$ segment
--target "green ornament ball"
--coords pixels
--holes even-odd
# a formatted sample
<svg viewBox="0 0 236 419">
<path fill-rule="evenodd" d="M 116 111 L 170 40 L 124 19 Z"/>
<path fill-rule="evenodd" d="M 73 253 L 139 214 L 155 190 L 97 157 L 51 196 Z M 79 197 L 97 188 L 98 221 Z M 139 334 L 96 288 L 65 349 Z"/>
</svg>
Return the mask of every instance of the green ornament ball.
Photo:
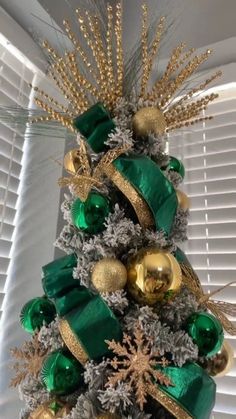
<svg viewBox="0 0 236 419">
<path fill-rule="evenodd" d="M 164 167 L 165 171 L 166 169 L 169 170 L 179 173 L 182 178 L 184 178 L 185 174 L 185 170 L 184 166 L 182 162 L 176 158 L 172 156 L 169 156 L 169 163 Z"/>
<path fill-rule="evenodd" d="M 82 375 L 83 369 L 81 365 L 73 356 L 73 355 L 65 350 L 59 350 L 50 354 L 45 360 L 42 367 L 41 374 L 42 380 L 48 392 L 51 392 L 57 395 L 64 395 L 69 394 L 77 389 L 82 379 Z"/>
<path fill-rule="evenodd" d="M 194 343 L 199 347 L 199 356 L 211 357 L 218 353 L 222 346 L 224 338 L 223 329 L 221 324 L 214 316 L 209 313 L 205 312 L 199 312 L 193 314 L 187 319 L 186 328 L 187 333 L 190 335 Z"/>
<path fill-rule="evenodd" d="M 38 297 L 28 301 L 23 307 L 20 314 L 20 318 L 21 324 L 25 331 L 32 333 L 37 329 L 39 330 L 44 324 L 48 325 L 50 323 L 54 320 L 56 313 L 55 307 L 53 303 L 48 299 L 44 297 Z"/>
<path fill-rule="evenodd" d="M 85 202 L 82 202 L 78 197 L 73 203 L 71 209 L 72 223 L 78 228 L 86 232 L 91 234 L 95 234 L 100 232 L 105 229 L 104 224 L 106 218 L 110 212 L 110 203 L 107 197 L 95 192 L 91 192 Z"/>
</svg>

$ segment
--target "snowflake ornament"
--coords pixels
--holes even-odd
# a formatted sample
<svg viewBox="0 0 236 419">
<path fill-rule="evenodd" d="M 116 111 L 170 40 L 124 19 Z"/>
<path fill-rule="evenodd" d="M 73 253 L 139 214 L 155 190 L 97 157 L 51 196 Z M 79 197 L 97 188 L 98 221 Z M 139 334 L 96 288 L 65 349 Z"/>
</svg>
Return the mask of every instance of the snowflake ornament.
<svg viewBox="0 0 236 419">
<path fill-rule="evenodd" d="M 156 388 L 156 383 L 167 386 L 173 385 L 170 379 L 160 370 L 155 368 L 159 365 L 165 368 L 169 363 L 165 357 L 160 358 L 160 353 L 153 350 L 153 341 L 149 336 L 145 336 L 138 322 L 134 332 L 134 338 L 127 334 L 124 334 L 122 343 L 111 341 L 106 341 L 110 350 L 112 350 L 117 356 L 110 361 L 110 365 L 116 370 L 108 379 L 106 386 L 111 386 L 116 387 L 119 383 L 123 382 L 127 383 L 129 388 L 131 389 L 135 388 L 136 399 L 142 411 L 147 400 L 146 398 L 149 393 L 149 388 Z"/>
<path fill-rule="evenodd" d="M 29 374 L 37 378 L 41 370 L 43 362 L 48 353 L 49 348 L 45 348 L 42 344 L 38 339 L 38 334 L 36 333 L 33 337 L 31 341 L 27 341 L 23 344 L 22 348 L 15 348 L 11 349 L 11 353 L 13 357 L 17 359 L 12 368 L 16 371 L 16 375 L 11 381 L 10 386 L 15 387 L 19 385 Z"/>
</svg>

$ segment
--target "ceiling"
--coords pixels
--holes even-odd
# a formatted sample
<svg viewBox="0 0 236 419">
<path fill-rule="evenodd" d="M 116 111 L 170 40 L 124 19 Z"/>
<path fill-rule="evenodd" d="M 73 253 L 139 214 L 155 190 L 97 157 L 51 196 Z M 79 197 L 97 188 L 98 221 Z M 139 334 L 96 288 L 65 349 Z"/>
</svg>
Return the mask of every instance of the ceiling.
<svg viewBox="0 0 236 419">
<path fill-rule="evenodd" d="M 199 48 L 210 45 L 220 43 L 220 48 L 217 47 L 215 56 L 212 61 L 207 64 L 208 67 L 235 62 L 236 55 L 233 41 L 229 50 L 221 41 L 231 38 L 236 37 L 236 27 L 235 23 L 236 9 L 236 0 L 146 0 L 149 7 L 150 19 L 157 14 L 168 16 L 169 27 L 161 53 L 161 58 L 169 57 L 170 51 L 178 42 L 185 41 L 192 47 Z M 74 11 L 76 7 L 82 8 L 94 1 L 92 0 L 0 0 L 0 4 L 34 39 L 41 40 L 47 38 L 53 43 L 58 45 L 64 38 L 60 32 L 63 19 L 69 17 L 70 21 L 75 21 L 75 16 Z M 139 33 L 140 23 L 140 9 L 144 0 L 123 0 L 124 10 L 125 45 L 128 50 L 135 42 Z M 107 0 L 94 0 L 96 4 L 103 2 L 107 3 Z M 109 0 L 109 3 L 115 3 L 117 0 Z"/>
</svg>

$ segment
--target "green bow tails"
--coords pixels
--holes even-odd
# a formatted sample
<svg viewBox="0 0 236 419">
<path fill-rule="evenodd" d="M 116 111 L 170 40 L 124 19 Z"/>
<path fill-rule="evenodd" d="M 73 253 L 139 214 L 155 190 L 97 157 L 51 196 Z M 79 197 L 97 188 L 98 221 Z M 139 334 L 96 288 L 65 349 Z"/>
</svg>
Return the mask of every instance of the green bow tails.
<svg viewBox="0 0 236 419">
<path fill-rule="evenodd" d="M 134 208 L 140 223 L 143 227 L 148 228 L 155 226 L 157 230 L 163 230 L 168 235 L 170 234 L 178 206 L 178 202 L 175 190 L 156 163 L 146 156 L 139 156 L 132 155 L 128 156 L 122 156 L 116 159 L 111 166 L 105 169 L 105 173 L 128 199 Z M 115 127 L 115 125 L 106 109 L 101 103 L 98 103 L 74 120 L 74 125 L 87 140 L 93 151 L 97 153 L 105 150 L 105 143 L 109 135 Z"/>
<path fill-rule="evenodd" d="M 49 298 L 53 299 L 58 314 L 61 318 L 59 326 L 60 332 L 65 343 L 73 355 L 83 364 L 90 359 L 98 359 L 110 352 L 105 341 L 114 339 L 118 341 L 122 338 L 122 333 L 120 325 L 117 319 L 100 295 L 95 295 L 85 287 L 80 285 L 80 281 L 73 279 L 73 269 L 77 263 L 75 255 L 68 255 L 53 262 L 43 267 L 43 272 L 44 276 L 42 280 L 44 292 Z"/>
<path fill-rule="evenodd" d="M 180 368 L 175 366 L 168 366 L 161 369 L 170 379 L 174 386 L 161 386 L 157 387 L 157 391 L 153 390 L 150 391 L 150 395 L 159 402 L 171 413 L 178 419 L 209 419 L 215 402 L 216 389 L 216 385 L 213 379 L 198 365 L 194 363 L 187 363 Z"/>
</svg>

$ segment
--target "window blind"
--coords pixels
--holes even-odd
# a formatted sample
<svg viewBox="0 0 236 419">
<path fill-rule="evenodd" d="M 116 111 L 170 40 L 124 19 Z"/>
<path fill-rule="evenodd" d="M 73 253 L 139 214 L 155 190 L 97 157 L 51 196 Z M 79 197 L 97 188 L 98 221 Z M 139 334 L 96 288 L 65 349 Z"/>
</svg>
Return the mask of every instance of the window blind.
<svg viewBox="0 0 236 419">
<path fill-rule="evenodd" d="M 8 271 L 14 234 L 14 225 L 17 208 L 17 202 L 19 190 L 24 141 L 24 129 L 20 129 L 19 125 L 0 122 L 0 316 L 2 311 L 5 287 Z M 0 105 L 10 113 L 17 107 L 27 107 L 29 102 L 30 90 L 29 84 L 33 79 L 33 72 L 24 61 L 23 57 L 17 54 L 0 33 Z"/>
<path fill-rule="evenodd" d="M 188 240 L 182 247 L 196 271 L 206 292 L 210 292 L 231 281 L 236 280 L 236 84 L 232 83 L 223 87 L 219 92 L 220 96 L 209 108 L 208 115 L 213 115 L 214 119 L 205 123 L 197 125 L 193 132 L 182 132 L 182 136 L 173 135 L 170 139 L 169 144 L 170 154 L 179 158 L 183 161 L 186 171 L 185 181 L 181 188 L 187 193 L 191 200 L 191 205 L 188 232 Z M 236 365 L 225 377 L 216 379 L 217 385 L 217 399 L 212 419 L 228 419 L 236 417 Z M 236 303 L 236 286 L 231 286 L 222 291 L 216 298 L 230 302 Z M 236 338 L 225 334 L 233 348 L 236 357 Z M 230 319 L 235 323 L 236 319 Z"/>
</svg>

